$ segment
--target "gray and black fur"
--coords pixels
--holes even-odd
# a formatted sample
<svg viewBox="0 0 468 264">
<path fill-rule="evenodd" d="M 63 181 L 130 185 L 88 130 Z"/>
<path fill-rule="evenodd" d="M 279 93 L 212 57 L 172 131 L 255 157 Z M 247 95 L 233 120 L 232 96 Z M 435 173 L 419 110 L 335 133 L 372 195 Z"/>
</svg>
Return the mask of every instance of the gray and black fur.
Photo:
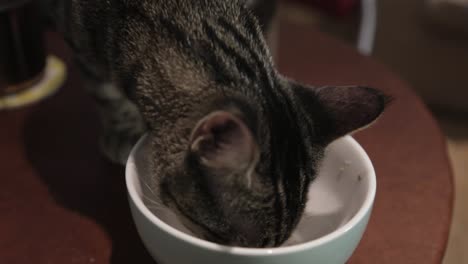
<svg viewBox="0 0 468 264">
<path fill-rule="evenodd" d="M 376 90 L 363 87 L 333 87 L 307 88 L 280 75 L 274 66 L 261 29 L 268 27 L 273 8 L 257 18 L 241 0 L 62 0 L 47 0 L 59 29 L 76 53 L 78 62 L 100 107 L 104 126 L 103 149 L 107 156 L 117 162 L 124 162 L 131 147 L 144 132 L 149 132 L 152 153 L 148 160 L 154 173 L 143 179 L 148 208 L 162 204 L 172 209 L 186 226 L 196 234 L 208 240 L 224 244 L 249 247 L 266 247 L 279 246 L 288 238 L 300 219 L 307 201 L 308 186 L 314 179 L 325 148 L 332 141 L 374 121 L 384 110 L 386 97 Z"/>
</svg>

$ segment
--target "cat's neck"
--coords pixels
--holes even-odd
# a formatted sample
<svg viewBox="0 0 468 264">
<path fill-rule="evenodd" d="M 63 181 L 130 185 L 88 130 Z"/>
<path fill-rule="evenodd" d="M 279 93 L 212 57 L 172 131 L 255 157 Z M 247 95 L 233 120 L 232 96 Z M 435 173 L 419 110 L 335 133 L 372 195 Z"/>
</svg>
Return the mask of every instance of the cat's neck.
<svg viewBox="0 0 468 264">
<path fill-rule="evenodd" d="M 130 82 L 134 87 L 137 104 L 152 110 L 148 119 L 161 124 L 172 123 L 197 111 L 214 97 L 221 97 L 232 92 L 258 104 L 262 115 L 266 115 L 273 97 L 281 97 L 277 83 L 278 76 L 276 72 L 261 30 L 254 16 L 246 10 L 226 9 L 219 7 L 220 13 L 195 14 L 191 19 L 191 25 L 187 24 L 187 18 L 175 17 L 171 20 L 158 17 L 151 18 L 152 23 L 142 23 L 139 28 L 130 27 L 122 31 L 124 35 L 120 36 L 119 49 L 127 52 L 117 53 L 111 65 L 117 65 L 114 75 L 118 78 L 132 76 L 130 81 L 124 79 L 118 81 L 125 88 Z"/>
</svg>

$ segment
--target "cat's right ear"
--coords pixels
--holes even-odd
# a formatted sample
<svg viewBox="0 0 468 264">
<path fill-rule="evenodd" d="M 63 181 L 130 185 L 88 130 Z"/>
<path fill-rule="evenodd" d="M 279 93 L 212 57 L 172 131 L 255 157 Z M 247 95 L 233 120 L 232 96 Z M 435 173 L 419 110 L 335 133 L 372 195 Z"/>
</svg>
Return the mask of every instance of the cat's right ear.
<svg viewBox="0 0 468 264">
<path fill-rule="evenodd" d="M 243 120 L 231 113 L 226 111 L 215 111 L 202 118 L 194 128 L 190 137 L 190 152 L 195 155 L 203 167 L 216 173 L 229 173 L 248 170 L 256 166 L 259 154 L 259 149 L 252 133 Z"/>
<path fill-rule="evenodd" d="M 318 134 L 325 142 L 330 142 L 338 138 L 367 126 L 376 120 L 384 111 L 391 98 L 386 95 L 377 89 L 361 86 L 331 86 L 314 88 L 292 83 L 292 87 L 297 100 L 306 113 L 311 116 Z"/>
</svg>

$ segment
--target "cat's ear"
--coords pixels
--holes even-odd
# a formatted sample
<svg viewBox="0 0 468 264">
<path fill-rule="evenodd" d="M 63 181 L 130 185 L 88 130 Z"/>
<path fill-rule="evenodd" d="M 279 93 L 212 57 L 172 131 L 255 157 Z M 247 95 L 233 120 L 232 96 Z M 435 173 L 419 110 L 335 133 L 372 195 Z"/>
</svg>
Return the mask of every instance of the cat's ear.
<svg viewBox="0 0 468 264">
<path fill-rule="evenodd" d="M 327 87 L 311 88 L 295 84 L 292 86 L 298 100 L 307 113 L 311 115 L 319 134 L 327 141 L 331 141 L 345 135 L 353 132 L 369 125 L 377 119 L 383 112 L 386 106 L 389 102 L 390 98 L 378 90 L 372 88 L 360 86 L 331 86 Z"/>
<path fill-rule="evenodd" d="M 215 111 L 202 118 L 197 124 L 193 130 L 190 139 L 190 152 L 196 155 L 201 164 L 205 167 L 213 170 L 227 172 L 247 170 L 256 164 L 258 160 L 259 148 L 251 131 L 243 121 L 232 113 L 225 111 Z"/>
</svg>

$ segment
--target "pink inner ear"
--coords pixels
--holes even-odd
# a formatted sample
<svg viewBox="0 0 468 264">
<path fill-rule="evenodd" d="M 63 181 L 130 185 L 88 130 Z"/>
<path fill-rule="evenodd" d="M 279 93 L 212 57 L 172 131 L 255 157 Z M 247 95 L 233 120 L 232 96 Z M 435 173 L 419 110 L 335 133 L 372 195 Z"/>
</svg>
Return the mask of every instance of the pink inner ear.
<svg viewBox="0 0 468 264">
<path fill-rule="evenodd" d="M 216 111 L 206 116 L 199 121 L 192 133 L 190 141 L 190 150 L 199 155 L 202 162 L 211 167 L 226 168 L 241 168 L 248 165 L 253 158 L 256 146 L 252 135 L 250 131 L 241 119 L 228 112 L 222 111 Z"/>
</svg>

